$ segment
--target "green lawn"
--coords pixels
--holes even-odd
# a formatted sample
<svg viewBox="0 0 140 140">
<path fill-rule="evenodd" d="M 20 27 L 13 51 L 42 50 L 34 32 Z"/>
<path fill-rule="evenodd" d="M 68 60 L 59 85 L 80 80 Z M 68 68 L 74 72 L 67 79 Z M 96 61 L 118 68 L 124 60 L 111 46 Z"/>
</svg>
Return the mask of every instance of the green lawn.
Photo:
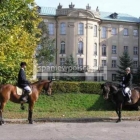
<svg viewBox="0 0 140 140">
<path fill-rule="evenodd" d="M 115 117 L 117 116 L 115 111 L 114 110 L 114 104 L 111 102 L 104 100 L 101 95 L 91 94 L 72 93 L 68 94 L 55 94 L 51 96 L 41 95 L 40 95 L 39 99 L 36 103 L 34 109 L 33 118 L 73 118 L 92 117 Z M 20 110 L 20 106 L 21 105 L 10 102 L 9 101 L 6 105 L 3 116 L 5 118 L 9 118 L 7 119 L 14 118 L 27 118 L 27 115 L 28 107 L 26 103 L 26 108 L 24 111 Z M 139 111 L 123 111 L 122 117 L 123 116 L 139 116 Z"/>
</svg>

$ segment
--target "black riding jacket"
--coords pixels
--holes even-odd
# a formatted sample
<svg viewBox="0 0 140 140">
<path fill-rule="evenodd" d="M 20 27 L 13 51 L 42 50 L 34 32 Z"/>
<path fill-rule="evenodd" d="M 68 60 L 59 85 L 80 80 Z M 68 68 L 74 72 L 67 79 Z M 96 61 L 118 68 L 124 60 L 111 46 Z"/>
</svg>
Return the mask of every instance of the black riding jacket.
<svg viewBox="0 0 140 140">
<path fill-rule="evenodd" d="M 22 87 L 20 88 L 24 88 L 24 87 L 29 85 L 31 83 L 27 80 L 26 79 L 26 75 L 24 69 L 21 68 L 18 75 L 18 86 Z"/>
<path fill-rule="evenodd" d="M 124 86 L 127 87 L 133 88 L 132 87 L 132 82 L 133 76 L 130 72 L 129 74 L 126 74 L 123 78 L 122 84 L 126 85 Z"/>
</svg>

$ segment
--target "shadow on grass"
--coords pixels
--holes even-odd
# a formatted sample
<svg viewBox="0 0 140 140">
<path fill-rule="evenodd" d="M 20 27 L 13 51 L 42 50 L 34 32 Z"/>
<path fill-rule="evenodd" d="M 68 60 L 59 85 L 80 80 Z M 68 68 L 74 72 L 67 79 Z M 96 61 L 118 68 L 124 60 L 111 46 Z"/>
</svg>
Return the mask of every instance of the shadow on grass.
<svg viewBox="0 0 140 140">
<path fill-rule="evenodd" d="M 102 96 L 99 96 L 98 100 L 89 108 L 88 107 L 87 111 L 93 111 L 94 110 L 99 111 L 103 111 L 110 110 L 110 111 L 114 110 L 115 106 L 116 105 L 112 102 L 110 101 L 112 100 L 104 100 Z"/>
<path fill-rule="evenodd" d="M 98 100 L 89 108 L 88 107 L 87 111 L 115 111 L 116 105 L 111 99 L 105 100 L 104 100 L 102 96 L 99 96 Z M 132 105 L 123 105 L 122 110 L 129 111 L 134 111 L 138 110 L 138 105 L 136 104 Z"/>
</svg>

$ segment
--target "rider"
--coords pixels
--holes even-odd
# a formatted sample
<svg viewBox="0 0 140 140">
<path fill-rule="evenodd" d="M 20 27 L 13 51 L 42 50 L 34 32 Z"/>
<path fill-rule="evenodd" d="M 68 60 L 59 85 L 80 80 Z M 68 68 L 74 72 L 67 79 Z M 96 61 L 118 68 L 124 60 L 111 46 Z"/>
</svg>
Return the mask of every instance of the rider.
<svg viewBox="0 0 140 140">
<path fill-rule="evenodd" d="M 18 78 L 18 86 L 24 89 L 24 93 L 21 99 L 21 101 L 27 102 L 28 100 L 27 99 L 29 95 L 29 94 L 31 91 L 31 89 L 29 85 L 30 85 L 30 83 L 27 79 L 26 81 L 25 67 L 26 69 L 26 62 L 21 62 L 20 65 L 21 67 L 19 71 Z"/>
<path fill-rule="evenodd" d="M 130 67 L 128 67 L 125 69 L 126 73 L 123 78 L 122 83 L 122 85 L 124 89 L 125 94 L 128 99 L 128 102 L 131 103 L 131 97 L 130 99 L 131 92 L 130 94 L 132 86 L 132 82 L 133 76 L 130 71 Z"/>
</svg>

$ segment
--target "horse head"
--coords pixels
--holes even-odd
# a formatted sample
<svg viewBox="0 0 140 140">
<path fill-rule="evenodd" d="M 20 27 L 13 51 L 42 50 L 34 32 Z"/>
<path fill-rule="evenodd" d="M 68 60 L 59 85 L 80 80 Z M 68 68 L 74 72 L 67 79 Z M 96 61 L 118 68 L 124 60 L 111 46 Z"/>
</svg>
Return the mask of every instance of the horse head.
<svg viewBox="0 0 140 140">
<path fill-rule="evenodd" d="M 51 95 L 52 93 L 52 80 L 50 81 L 45 80 L 47 81 L 44 82 L 43 89 L 48 93 L 46 94 Z"/>
<path fill-rule="evenodd" d="M 110 84 L 108 81 L 107 83 L 101 84 L 101 89 L 104 91 L 102 92 L 104 99 L 106 99 L 107 100 L 111 94 L 115 94 L 118 90 L 117 86 L 110 82 Z"/>
</svg>

